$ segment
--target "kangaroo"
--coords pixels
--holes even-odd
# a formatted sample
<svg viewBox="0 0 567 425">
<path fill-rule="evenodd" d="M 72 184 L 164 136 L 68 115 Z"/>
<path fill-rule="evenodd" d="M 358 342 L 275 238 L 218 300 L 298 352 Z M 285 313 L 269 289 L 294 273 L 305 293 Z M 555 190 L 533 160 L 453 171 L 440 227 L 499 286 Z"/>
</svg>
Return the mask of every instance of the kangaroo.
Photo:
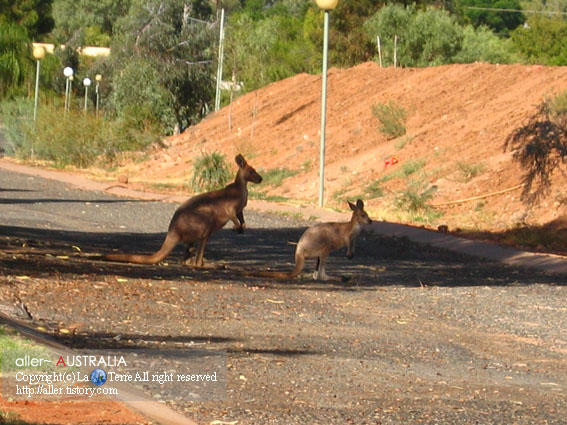
<svg viewBox="0 0 567 425">
<path fill-rule="evenodd" d="M 325 263 L 328 256 L 331 252 L 346 246 L 347 250 L 346 256 L 350 259 L 353 259 L 355 239 L 362 229 L 363 225 L 371 224 L 372 221 L 365 211 L 363 201 L 359 199 L 355 204 L 348 202 L 350 208 L 353 212 L 350 222 L 341 222 L 323 223 L 315 225 L 307 229 L 300 238 L 295 251 L 295 266 L 293 270 L 289 272 L 252 272 L 245 274 L 249 276 L 268 277 L 283 279 L 291 279 L 300 274 L 304 267 L 305 259 L 317 257 L 317 263 L 316 270 L 313 275 L 314 280 L 338 280 L 338 278 L 332 277 L 326 274 L 325 269 Z"/>
<path fill-rule="evenodd" d="M 166 237 L 160 249 L 152 255 L 122 254 L 108 254 L 103 256 L 104 260 L 142 264 L 155 264 L 163 260 L 173 249 L 177 244 L 182 242 L 188 244 L 183 261 L 188 266 L 190 262 L 190 249 L 195 241 L 199 240 L 199 248 L 195 260 L 196 267 L 204 267 L 203 257 L 206 245 L 212 233 L 220 229 L 230 220 L 235 224 L 233 230 L 242 233 L 245 227 L 245 221 L 243 215 L 243 209 L 247 205 L 248 193 L 247 182 L 260 183 L 262 178 L 246 161 L 243 156 L 239 154 L 234 158 L 239 168 L 234 182 L 222 189 L 197 195 L 184 202 L 176 211 L 172 217 Z"/>
</svg>

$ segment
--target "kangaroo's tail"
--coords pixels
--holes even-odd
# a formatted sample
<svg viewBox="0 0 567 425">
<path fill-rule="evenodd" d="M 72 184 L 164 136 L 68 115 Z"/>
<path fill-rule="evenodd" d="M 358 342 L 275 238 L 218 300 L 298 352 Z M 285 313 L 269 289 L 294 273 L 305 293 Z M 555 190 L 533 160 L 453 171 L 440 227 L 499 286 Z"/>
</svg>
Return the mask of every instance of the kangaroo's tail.
<svg viewBox="0 0 567 425">
<path fill-rule="evenodd" d="M 179 237 L 169 231 L 161 247 L 158 251 L 151 255 L 127 254 L 108 254 L 103 256 L 103 259 L 108 261 L 123 262 L 141 264 L 156 264 L 163 260 L 173 249 L 179 241 Z"/>
<path fill-rule="evenodd" d="M 242 273 L 246 276 L 260 277 L 264 277 L 280 279 L 292 279 L 299 275 L 304 268 L 305 260 L 303 256 L 296 254 L 295 259 L 295 266 L 293 270 L 289 272 L 263 271 L 258 271 L 246 272 Z"/>
</svg>

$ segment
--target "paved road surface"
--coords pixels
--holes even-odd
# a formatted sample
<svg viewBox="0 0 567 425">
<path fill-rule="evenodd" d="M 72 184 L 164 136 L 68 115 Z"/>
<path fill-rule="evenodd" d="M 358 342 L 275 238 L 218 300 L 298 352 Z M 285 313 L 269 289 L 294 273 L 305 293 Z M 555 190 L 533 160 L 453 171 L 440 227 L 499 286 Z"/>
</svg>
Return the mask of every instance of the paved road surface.
<svg viewBox="0 0 567 425">
<path fill-rule="evenodd" d="M 567 416 L 567 310 L 565 306 L 565 277 L 509 266 L 411 242 L 405 238 L 365 234 L 358 244 L 355 259 L 349 262 L 340 251 L 329 260 L 328 272 L 352 278 L 346 283 L 318 283 L 307 278 L 280 282 L 242 277 L 237 271 L 248 268 L 291 269 L 294 245 L 307 224 L 283 217 L 245 211 L 249 228 L 242 236 L 224 229 L 213 236 L 205 256 L 223 269 L 195 270 L 180 266 L 181 248 L 165 264 L 153 266 L 109 264 L 85 256 L 116 249 L 149 253 L 159 247 L 175 205 L 118 198 L 99 192 L 84 192 L 60 183 L 0 170 L 0 296 L 4 303 L 21 299 L 37 324 L 41 324 L 65 343 L 75 347 L 185 349 L 196 347 L 227 351 L 227 400 L 171 403 L 172 408 L 204 423 L 219 420 L 241 424 L 464 424 L 564 424 Z M 57 330 L 76 325 L 75 335 L 61 335 Z M 77 293 L 90 304 L 77 302 Z"/>
</svg>

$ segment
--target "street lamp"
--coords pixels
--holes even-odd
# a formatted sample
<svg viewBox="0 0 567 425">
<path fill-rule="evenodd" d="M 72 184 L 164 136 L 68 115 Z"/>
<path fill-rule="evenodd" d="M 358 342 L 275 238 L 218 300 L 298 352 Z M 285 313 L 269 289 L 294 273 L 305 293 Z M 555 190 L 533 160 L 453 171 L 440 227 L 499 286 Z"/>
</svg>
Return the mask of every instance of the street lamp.
<svg viewBox="0 0 567 425">
<path fill-rule="evenodd" d="M 33 118 L 35 122 L 37 118 L 37 109 L 38 101 L 39 87 L 40 65 L 40 60 L 44 58 L 45 54 L 45 49 L 41 46 L 35 46 L 32 52 L 33 56 L 36 60 L 37 64 L 36 69 L 35 94 L 34 101 L 34 113 Z"/>
<path fill-rule="evenodd" d="M 100 82 L 102 79 L 102 75 L 100 74 L 96 74 L 95 78 L 96 84 L 95 90 L 96 92 L 96 115 L 98 115 L 99 105 L 99 86 Z"/>
<path fill-rule="evenodd" d="M 69 108 L 70 100 L 71 83 L 73 76 L 74 72 L 72 68 L 70 67 L 65 67 L 63 71 L 64 75 L 66 77 L 66 81 L 65 102 L 65 112 L 67 112 Z"/>
<path fill-rule="evenodd" d="M 325 155 L 325 143 L 326 121 L 326 108 L 327 86 L 328 47 L 329 17 L 331 10 L 335 9 L 338 3 L 338 0 L 316 0 L 317 6 L 324 11 L 324 34 L 323 53 L 322 76 L 322 89 L 321 112 L 321 131 L 320 154 L 320 165 L 319 176 L 320 180 L 319 193 L 319 206 L 322 207 L 324 203 L 324 177 Z"/>
<path fill-rule="evenodd" d="M 85 87 L 85 94 L 84 105 L 85 115 L 87 112 L 88 87 L 91 85 L 91 81 L 88 77 L 83 80 L 83 83 Z"/>
</svg>

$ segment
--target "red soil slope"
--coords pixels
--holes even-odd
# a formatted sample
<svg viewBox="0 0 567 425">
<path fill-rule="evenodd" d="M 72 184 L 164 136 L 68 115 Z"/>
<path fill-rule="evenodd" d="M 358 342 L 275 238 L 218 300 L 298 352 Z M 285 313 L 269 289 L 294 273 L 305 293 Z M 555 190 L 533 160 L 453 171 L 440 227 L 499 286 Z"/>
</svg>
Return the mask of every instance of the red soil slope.
<svg viewBox="0 0 567 425">
<path fill-rule="evenodd" d="M 437 192 L 431 202 L 435 204 L 488 195 L 501 190 L 505 193 L 461 203 L 437 206 L 444 216 L 429 221 L 431 225 L 446 224 L 451 228 L 502 229 L 522 223 L 547 223 L 563 215 L 565 191 L 560 179 L 553 187 L 551 195 L 530 209 L 520 202 L 521 188 L 514 188 L 521 183 L 524 172 L 504 148 L 505 139 L 517 128 L 524 124 L 543 99 L 567 89 L 567 67 L 474 64 L 445 66 L 419 69 L 381 68 L 373 63 L 365 63 L 350 69 L 331 69 L 329 73 L 325 198 L 327 206 L 338 205 L 343 198 L 364 197 L 375 217 L 408 222 L 410 217 L 394 205 L 394 199 L 414 181 L 437 186 Z M 182 184 L 190 180 L 193 159 L 203 152 L 220 151 L 231 160 L 239 152 L 243 153 L 258 170 L 268 170 L 278 167 L 301 171 L 278 187 L 264 188 L 270 194 L 312 202 L 317 202 L 320 132 L 321 76 L 301 74 L 243 96 L 184 133 L 166 140 L 167 148 L 156 150 L 148 161 L 125 166 L 120 172 L 129 174 L 131 180 Z M 392 100 L 408 110 L 407 135 L 390 141 L 379 130 L 380 122 L 371 112 L 372 105 Z M 407 178 L 397 177 L 380 184 L 385 195 L 373 199 L 366 189 L 378 179 L 412 164 L 425 163 L 424 167 Z M 473 179 L 466 179 L 462 169 L 481 169 Z M 397 164 L 387 165 L 388 159 L 395 155 L 400 159 Z"/>
</svg>

